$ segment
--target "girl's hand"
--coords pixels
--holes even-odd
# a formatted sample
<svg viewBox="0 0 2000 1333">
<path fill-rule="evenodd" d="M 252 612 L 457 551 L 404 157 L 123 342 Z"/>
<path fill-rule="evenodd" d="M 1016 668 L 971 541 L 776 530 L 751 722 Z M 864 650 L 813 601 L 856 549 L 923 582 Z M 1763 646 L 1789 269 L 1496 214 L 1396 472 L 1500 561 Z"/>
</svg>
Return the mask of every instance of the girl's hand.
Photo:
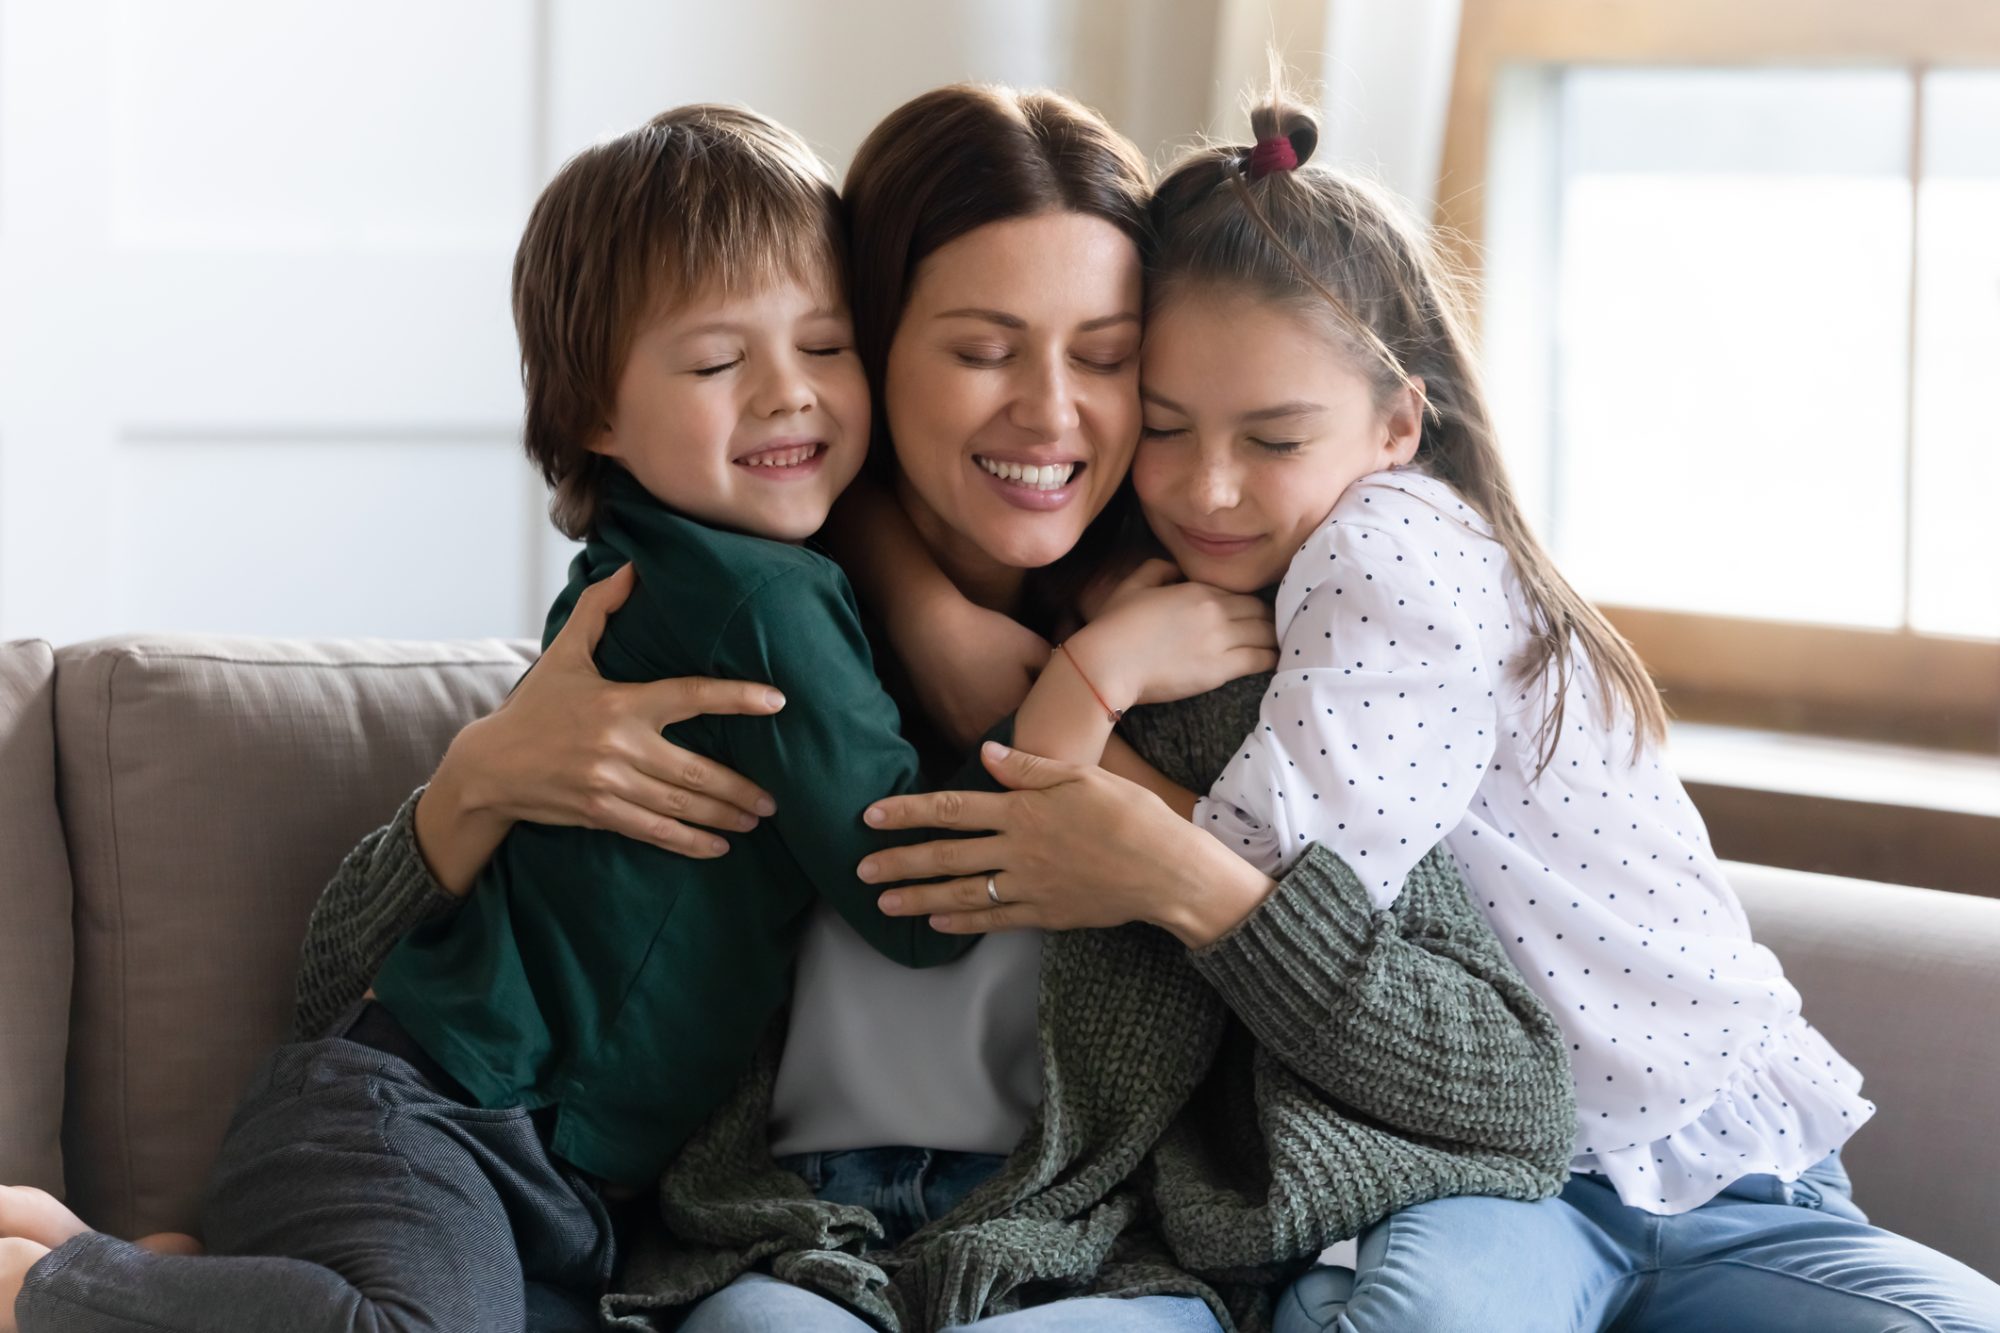
<svg viewBox="0 0 2000 1333">
<path fill-rule="evenodd" d="M 1247 674 L 1274 669 L 1278 657 L 1272 609 L 1256 596 L 1226 592 L 1210 585 L 1184 582 L 1178 569 L 1166 561 L 1150 560 L 1125 579 L 1103 605 L 1096 618 L 1064 646 L 1095 685 L 1100 683 L 1113 707 L 1174 701 L 1199 695 Z"/>
<path fill-rule="evenodd" d="M 891 637 L 924 713 L 960 751 L 977 743 L 996 722 L 1018 709 L 1050 655 L 1047 640 L 1002 613 L 987 610 L 954 593 L 936 601 L 931 615 Z"/>
<path fill-rule="evenodd" d="M 1077 595 L 1077 613 L 1082 624 L 1095 620 L 1113 599 L 1129 587 L 1158 586 L 1165 582 L 1179 581 L 1183 576 L 1173 561 L 1157 556 L 1147 557 L 1137 551 L 1115 554 L 1089 577 Z"/>
<path fill-rule="evenodd" d="M 890 916 L 930 916 L 933 928 L 949 933 L 981 933 L 1027 927 L 1058 930 L 1148 922 L 1170 931 L 1191 948 L 1214 941 L 1245 918 L 1276 887 L 1271 880 L 1178 816 L 1144 788 L 1095 767 L 1071 765 L 989 743 L 982 756 L 990 772 L 1011 789 L 1006 793 L 944 792 L 892 797 L 871 806 L 865 817 L 872 827 L 988 830 L 992 836 L 915 844 L 872 853 L 858 868 L 861 880 L 877 883 L 950 876 L 947 882 L 891 889 L 877 901 Z M 986 891 L 989 874 L 1002 903 L 995 907 Z"/>
<path fill-rule="evenodd" d="M 713 858 L 729 850 L 726 841 L 696 826 L 743 832 L 776 809 L 768 794 L 730 770 L 668 742 L 659 734 L 666 725 L 700 714 L 768 715 L 783 707 L 783 696 L 767 685 L 696 678 L 675 678 L 640 684 L 607 683 L 595 669 L 593 654 L 610 614 L 625 602 L 637 578 L 630 564 L 584 591 L 563 630 L 497 710 L 465 727 L 454 740 L 417 809 L 419 845 L 441 885 L 463 894 L 510 824 L 518 820 L 610 830 L 690 857 Z"/>
</svg>

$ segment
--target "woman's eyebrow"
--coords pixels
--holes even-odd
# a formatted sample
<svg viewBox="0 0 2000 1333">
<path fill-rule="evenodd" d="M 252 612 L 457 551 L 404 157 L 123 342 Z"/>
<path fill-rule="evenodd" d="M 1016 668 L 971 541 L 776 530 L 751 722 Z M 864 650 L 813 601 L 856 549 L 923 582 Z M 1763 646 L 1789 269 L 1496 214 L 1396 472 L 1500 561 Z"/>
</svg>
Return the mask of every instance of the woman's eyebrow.
<svg viewBox="0 0 2000 1333">
<path fill-rule="evenodd" d="M 1027 327 L 1026 321 L 1017 316 L 993 309 L 968 307 L 943 311 L 934 316 L 935 319 L 958 318 L 971 318 L 993 323 L 1009 329 L 1021 330 Z"/>
<path fill-rule="evenodd" d="M 997 309 L 972 307 L 965 307 L 939 312 L 933 319 L 970 318 L 992 323 L 1011 330 L 1025 330 L 1028 326 L 1026 321 L 1020 317 Z M 1076 326 L 1076 331 L 1086 333 L 1128 322 L 1137 324 L 1141 321 L 1138 314 L 1131 312 L 1120 312 L 1086 321 Z"/>
</svg>

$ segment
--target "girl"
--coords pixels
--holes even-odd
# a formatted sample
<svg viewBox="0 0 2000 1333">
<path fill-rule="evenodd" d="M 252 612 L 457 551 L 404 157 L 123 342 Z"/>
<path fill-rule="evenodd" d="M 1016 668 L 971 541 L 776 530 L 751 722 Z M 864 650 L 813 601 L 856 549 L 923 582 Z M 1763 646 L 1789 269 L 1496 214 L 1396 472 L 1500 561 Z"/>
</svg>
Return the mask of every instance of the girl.
<svg viewBox="0 0 2000 1333">
<path fill-rule="evenodd" d="M 1872 1113 L 1858 1074 L 1805 1020 L 1775 957 L 1754 941 L 1685 791 L 1663 761 L 1664 709 L 1636 654 L 1566 582 L 1529 531 L 1502 469 L 1453 282 L 1424 237 L 1372 188 L 1307 163 L 1317 138 L 1312 116 L 1274 100 L 1255 115 L 1256 146 L 1201 150 L 1175 169 L 1156 192 L 1136 487 L 1152 531 L 1189 578 L 1244 592 L 1276 584 L 1281 661 L 1253 732 L 1194 812 L 1198 823 L 1271 875 L 1316 842 L 1340 855 L 1386 908 L 1414 863 L 1442 837 L 1479 907 L 1566 1032 L 1579 1117 L 1569 1186 L 1553 1201 L 1447 1198 L 1396 1214 L 1364 1236 L 1357 1272 L 1311 1275 L 1286 1303 L 1281 1328 L 1993 1328 L 2000 1319 L 2000 1289 L 1956 1261 L 1868 1224 L 1853 1204 L 1837 1150 Z"/>
</svg>

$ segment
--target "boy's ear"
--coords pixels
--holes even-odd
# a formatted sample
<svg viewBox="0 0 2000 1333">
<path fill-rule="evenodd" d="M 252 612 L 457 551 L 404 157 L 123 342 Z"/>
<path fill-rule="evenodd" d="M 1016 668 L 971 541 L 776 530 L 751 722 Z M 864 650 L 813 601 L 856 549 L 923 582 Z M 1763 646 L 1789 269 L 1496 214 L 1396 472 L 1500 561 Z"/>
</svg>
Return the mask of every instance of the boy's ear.
<svg viewBox="0 0 2000 1333">
<path fill-rule="evenodd" d="M 1386 436 L 1383 447 L 1386 461 L 1392 465 L 1408 464 L 1414 457 L 1420 444 L 1427 401 L 1422 377 L 1411 376 L 1408 386 L 1397 391 L 1384 422 Z"/>
<path fill-rule="evenodd" d="M 608 457 L 615 457 L 613 428 L 609 422 L 603 422 L 599 430 L 583 443 L 586 451 Z"/>
</svg>

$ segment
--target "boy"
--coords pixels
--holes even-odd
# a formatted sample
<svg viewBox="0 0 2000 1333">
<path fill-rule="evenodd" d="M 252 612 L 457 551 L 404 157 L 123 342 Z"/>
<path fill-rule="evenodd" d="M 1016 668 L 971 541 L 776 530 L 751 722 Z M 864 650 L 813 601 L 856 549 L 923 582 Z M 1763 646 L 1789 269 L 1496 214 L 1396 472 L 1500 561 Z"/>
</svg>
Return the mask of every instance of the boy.
<svg viewBox="0 0 2000 1333">
<path fill-rule="evenodd" d="M 786 992 L 793 955 L 817 897 L 825 896 L 876 949 L 911 966 L 949 961 L 977 939 L 937 934 L 923 919 L 884 917 L 852 868 L 871 850 L 913 837 L 868 831 L 859 815 L 871 800 L 916 788 L 917 761 L 875 676 L 850 589 L 834 564 L 801 546 L 860 467 L 868 445 L 868 396 L 845 310 L 837 200 L 823 164 L 792 134 L 742 109 L 692 105 L 576 156 L 538 200 L 515 261 L 514 305 L 527 397 L 526 447 L 552 487 L 551 516 L 568 535 L 589 538 L 547 623 L 551 639 L 586 586 L 633 561 L 640 584 L 598 646 L 599 669 L 620 681 L 700 674 L 769 681 L 791 702 L 776 718 L 693 718 L 675 739 L 759 778 L 779 807 L 724 860 L 689 860 L 610 833 L 519 824 L 459 912 L 409 937 L 382 969 L 376 994 L 320 1040 L 281 1047 L 254 1081 L 228 1132 L 203 1214 L 208 1257 L 159 1254 L 88 1230 L 45 1196 L 0 1189 L 0 1254 L 0 1294 L 13 1264 L 32 1259 L 17 1307 L 0 1307 L 0 1328 L 117 1330 L 594 1327 L 594 1301 L 612 1272 L 612 1240 L 597 1184 L 647 1185 L 741 1074 Z"/>
</svg>

